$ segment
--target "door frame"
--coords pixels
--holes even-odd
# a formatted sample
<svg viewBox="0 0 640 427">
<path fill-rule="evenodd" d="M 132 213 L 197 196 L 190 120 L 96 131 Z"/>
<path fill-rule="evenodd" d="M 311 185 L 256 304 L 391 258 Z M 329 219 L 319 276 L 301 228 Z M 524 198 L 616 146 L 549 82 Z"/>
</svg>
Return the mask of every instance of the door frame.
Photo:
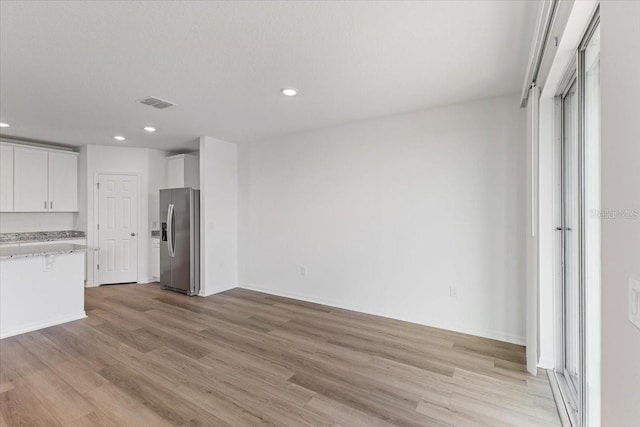
<svg viewBox="0 0 640 427">
<path fill-rule="evenodd" d="M 139 231 L 143 223 L 142 213 L 141 180 L 141 174 L 136 172 L 116 171 L 103 170 L 101 171 L 94 171 L 93 188 L 92 186 L 93 196 L 93 225 L 92 230 L 94 234 L 93 239 L 93 246 L 99 248 L 99 232 L 98 228 L 99 218 L 99 192 L 97 190 L 100 175 L 116 175 L 137 177 L 137 184 L 138 204 L 137 208 L 138 214 L 138 229 Z M 93 257 L 93 264 L 91 267 L 93 270 L 94 286 L 101 286 L 100 279 L 100 273 L 97 267 L 99 262 L 99 254 Z M 136 278 L 136 283 L 140 283 L 140 278 L 141 270 L 139 266 L 142 239 L 138 238 L 136 249 L 136 258 L 138 262 Z M 142 234 L 138 231 L 137 235 L 139 238 Z"/>
<path fill-rule="evenodd" d="M 555 156 L 559 159 L 555 164 L 554 177 L 560 184 L 559 196 L 554 197 L 554 219 L 561 228 L 565 228 L 564 147 L 564 97 L 573 85 L 576 84 L 577 110 L 577 139 L 578 147 L 577 166 L 578 180 L 577 194 L 579 207 L 578 274 L 579 311 L 578 315 L 579 335 L 579 379 L 578 390 L 574 391 L 564 373 L 565 361 L 565 287 L 564 230 L 560 239 L 556 239 L 554 262 L 556 267 L 554 296 L 556 296 L 555 311 L 557 321 L 555 327 L 556 356 L 554 374 L 557 380 L 565 407 L 572 427 L 584 426 L 588 424 L 589 408 L 587 382 L 587 306 L 586 254 L 587 250 L 585 233 L 587 222 L 586 189 L 586 169 L 585 130 L 586 126 L 585 109 L 585 67 L 584 60 L 585 50 L 600 22 L 600 10 L 598 5 L 593 13 L 576 49 L 575 55 L 563 77 L 555 96 L 554 107 Z M 569 406 L 567 398 L 572 398 L 577 410 Z"/>
<path fill-rule="evenodd" d="M 584 376 L 583 356 L 584 352 L 584 330 L 582 321 L 584 312 L 582 271 L 583 265 L 583 202 L 582 161 L 582 135 L 579 129 L 581 125 L 580 115 L 581 107 L 580 89 L 579 85 L 576 58 L 572 61 L 556 96 L 556 129 L 559 136 L 557 140 L 556 153 L 559 160 L 557 174 L 560 190 L 557 202 L 558 210 L 557 224 L 559 225 L 560 236 L 558 240 L 559 247 L 557 253 L 559 257 L 555 260 L 559 265 L 558 284 L 556 293 L 558 300 L 556 310 L 559 321 L 557 325 L 557 344 L 555 372 L 571 424 L 575 426 L 579 425 L 583 410 L 582 404 Z M 576 89 L 576 135 L 578 155 L 577 162 L 574 166 L 578 175 L 578 185 L 576 189 L 579 207 L 578 218 L 579 216 L 578 232 L 578 277 L 578 301 L 579 311 L 578 315 L 579 365 L 580 384 L 574 385 L 565 373 L 566 361 L 566 274 L 566 230 L 565 145 L 565 97 L 574 85 Z"/>
</svg>

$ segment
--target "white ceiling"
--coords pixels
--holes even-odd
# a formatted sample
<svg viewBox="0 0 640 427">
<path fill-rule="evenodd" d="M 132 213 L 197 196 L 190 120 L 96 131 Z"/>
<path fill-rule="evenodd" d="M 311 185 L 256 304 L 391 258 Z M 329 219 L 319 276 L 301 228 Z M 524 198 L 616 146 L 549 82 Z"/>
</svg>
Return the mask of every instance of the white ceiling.
<svg viewBox="0 0 640 427">
<path fill-rule="evenodd" d="M 194 141 L 200 134 L 240 142 L 464 101 L 519 92 L 524 74 L 538 3 L 529 1 L 331 2 L 154 2 L 4 1 L 0 2 L 0 120 L 12 124 L 3 134 L 75 145 L 92 144 L 128 145 L 175 150 L 196 149 Z M 159 111 L 136 103 L 137 99 L 150 95 L 174 101 L 178 106 Z M 299 97 L 284 98 L 278 90 L 289 85 L 300 89 Z M 155 134 L 146 134 L 141 128 L 147 124 L 159 128 Z M 111 139 L 116 133 L 128 137 L 124 143 Z"/>
</svg>

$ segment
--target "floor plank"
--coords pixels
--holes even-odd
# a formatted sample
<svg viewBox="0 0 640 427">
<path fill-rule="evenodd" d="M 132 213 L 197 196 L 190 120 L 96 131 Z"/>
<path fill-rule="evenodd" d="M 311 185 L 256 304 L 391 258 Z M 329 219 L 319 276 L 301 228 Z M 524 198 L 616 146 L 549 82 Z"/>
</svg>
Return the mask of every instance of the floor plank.
<svg viewBox="0 0 640 427">
<path fill-rule="evenodd" d="M 407 426 L 560 426 L 545 371 L 534 377 L 525 372 L 525 352 L 522 346 L 237 288 L 208 298 L 186 296 L 159 289 L 158 284 L 104 286 L 85 290 L 88 318 L 0 341 L 0 426 L 211 426 Z"/>
<path fill-rule="evenodd" d="M 57 420 L 53 414 L 39 402 L 39 400 L 26 388 L 17 387 L 0 394 L 0 412 L 3 422 L 10 426 L 30 426 L 35 427 L 62 426 L 63 424 Z"/>
</svg>

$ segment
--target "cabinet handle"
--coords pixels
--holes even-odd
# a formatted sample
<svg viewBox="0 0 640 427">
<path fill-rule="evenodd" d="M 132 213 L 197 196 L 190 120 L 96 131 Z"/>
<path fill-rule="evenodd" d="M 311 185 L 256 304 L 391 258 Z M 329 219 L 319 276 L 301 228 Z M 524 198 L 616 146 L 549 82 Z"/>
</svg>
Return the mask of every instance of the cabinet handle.
<svg viewBox="0 0 640 427">
<path fill-rule="evenodd" d="M 44 204 L 44 209 L 48 208 L 47 207 L 47 204 L 45 199 Z"/>
<path fill-rule="evenodd" d="M 51 200 L 50 205 L 50 209 L 54 208 L 53 207 L 53 203 Z"/>
</svg>

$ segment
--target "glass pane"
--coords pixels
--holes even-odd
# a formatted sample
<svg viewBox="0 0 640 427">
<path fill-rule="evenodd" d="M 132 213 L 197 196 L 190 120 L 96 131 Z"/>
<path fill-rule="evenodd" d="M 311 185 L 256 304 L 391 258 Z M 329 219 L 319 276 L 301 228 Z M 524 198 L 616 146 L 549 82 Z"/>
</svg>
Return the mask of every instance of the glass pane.
<svg viewBox="0 0 640 427">
<path fill-rule="evenodd" d="M 585 227 L 585 297 L 586 301 L 585 326 L 585 381 L 587 388 L 586 402 L 590 419 L 600 419 L 599 406 L 597 395 L 600 388 L 600 308 L 601 304 L 600 291 L 601 287 L 600 278 L 600 220 L 601 216 L 600 191 L 600 122 L 600 29 L 598 25 L 591 37 L 584 52 L 584 91 L 585 131 L 584 136 L 585 158 L 585 208 L 587 213 Z"/>
<path fill-rule="evenodd" d="M 580 295 L 579 291 L 580 275 L 580 244 L 579 237 L 580 217 L 579 183 L 578 117 L 578 102 L 575 82 L 564 98 L 563 107 L 563 157 L 563 192 L 564 214 L 564 271 L 565 351 L 564 371 L 567 379 L 577 398 L 579 387 L 579 357 L 580 353 L 579 332 Z"/>
</svg>

